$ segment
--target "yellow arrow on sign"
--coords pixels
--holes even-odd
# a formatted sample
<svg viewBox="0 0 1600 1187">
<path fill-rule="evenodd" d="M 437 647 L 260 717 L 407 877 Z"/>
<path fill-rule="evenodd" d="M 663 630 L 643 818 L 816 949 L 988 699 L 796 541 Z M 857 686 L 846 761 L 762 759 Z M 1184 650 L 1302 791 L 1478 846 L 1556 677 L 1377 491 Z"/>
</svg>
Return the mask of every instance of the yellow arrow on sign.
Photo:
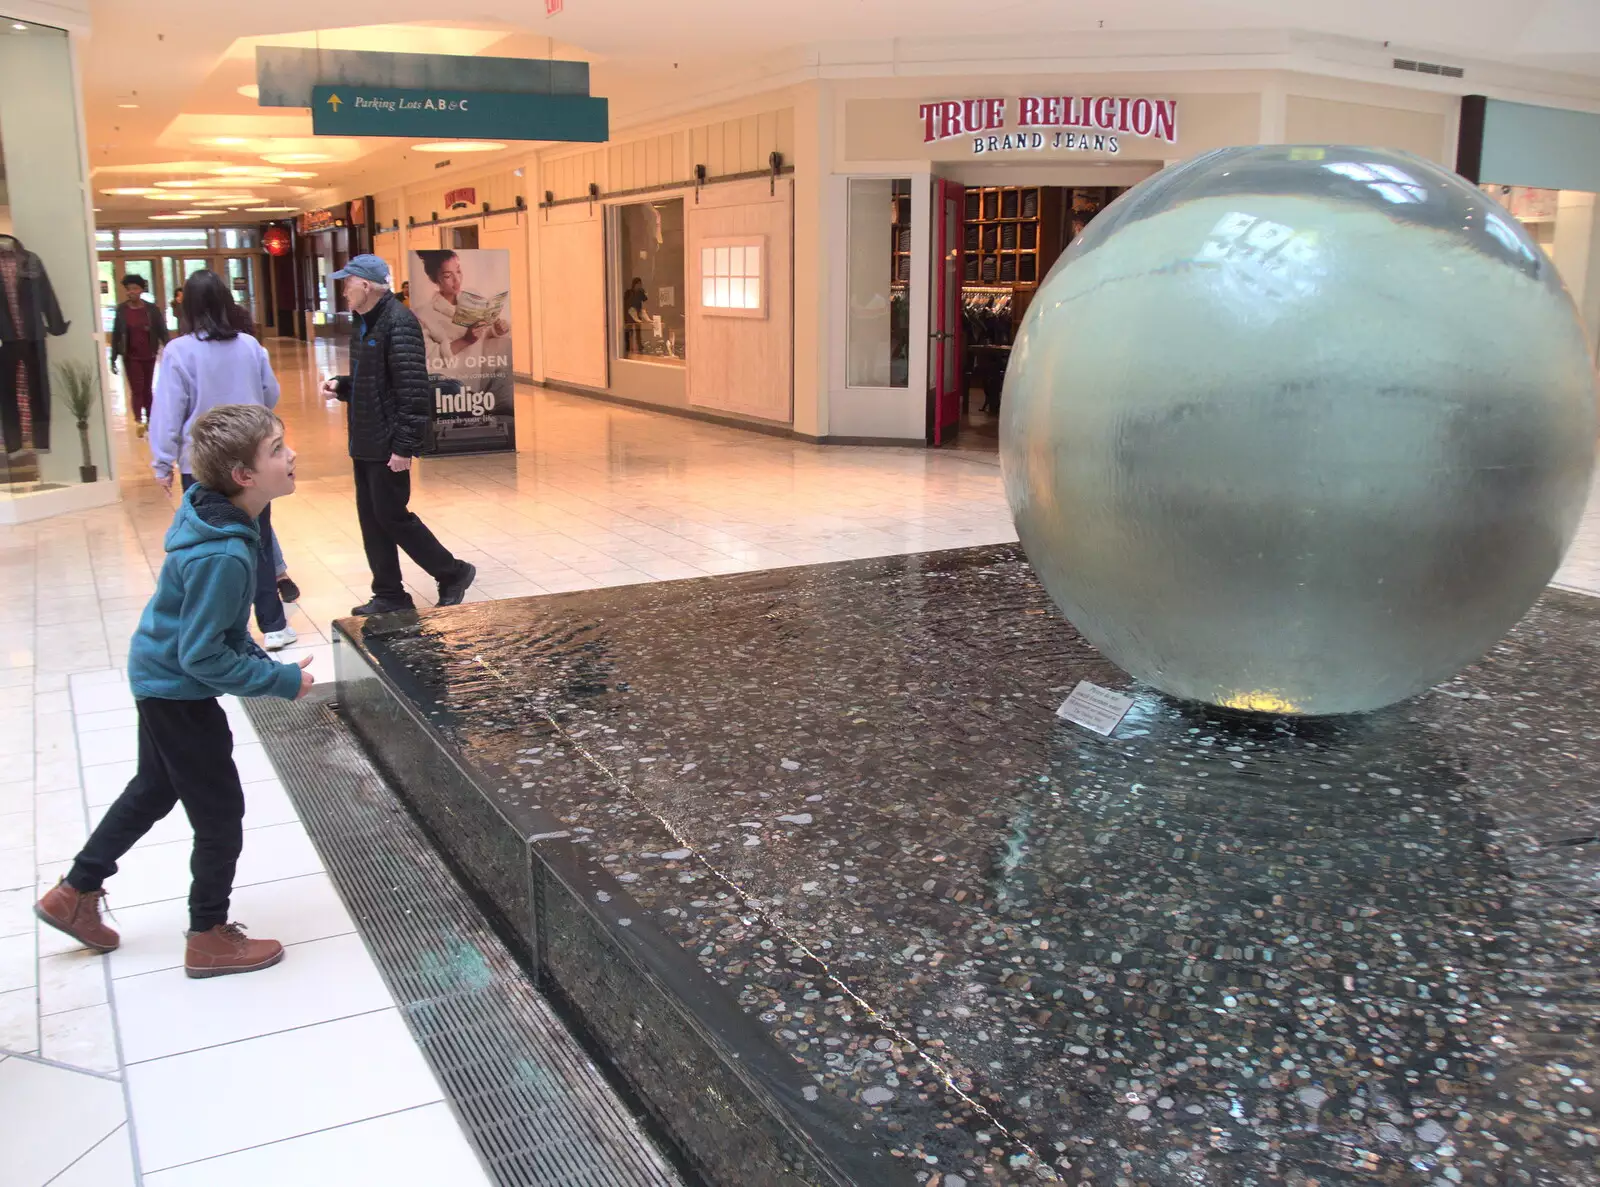
<svg viewBox="0 0 1600 1187">
<path fill-rule="evenodd" d="M 332 108 L 336 113 L 343 101 L 335 94 L 332 94 L 327 101 Z"/>
</svg>

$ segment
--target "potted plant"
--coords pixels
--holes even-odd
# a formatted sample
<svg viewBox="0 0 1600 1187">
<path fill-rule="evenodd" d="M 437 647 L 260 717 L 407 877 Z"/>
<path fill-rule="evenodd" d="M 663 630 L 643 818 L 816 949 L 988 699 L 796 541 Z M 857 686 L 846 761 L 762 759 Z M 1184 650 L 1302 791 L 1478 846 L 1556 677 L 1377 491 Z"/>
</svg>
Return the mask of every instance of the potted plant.
<svg viewBox="0 0 1600 1187">
<path fill-rule="evenodd" d="M 59 386 L 64 394 L 64 402 L 76 421 L 79 432 L 83 463 L 80 469 L 81 482 L 90 483 L 97 481 L 97 469 L 93 464 L 88 430 L 89 420 L 99 396 L 99 374 L 95 367 L 87 363 L 75 360 L 58 364 L 55 369 Z"/>
</svg>

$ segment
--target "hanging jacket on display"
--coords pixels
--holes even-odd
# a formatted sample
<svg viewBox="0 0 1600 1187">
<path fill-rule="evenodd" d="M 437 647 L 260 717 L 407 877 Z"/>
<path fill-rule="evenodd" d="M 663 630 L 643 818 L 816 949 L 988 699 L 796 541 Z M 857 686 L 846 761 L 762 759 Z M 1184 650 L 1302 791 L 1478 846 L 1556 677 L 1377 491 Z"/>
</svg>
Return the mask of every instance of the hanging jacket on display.
<svg viewBox="0 0 1600 1187">
<path fill-rule="evenodd" d="M 0 419 L 6 451 L 10 454 L 29 447 L 49 450 L 51 406 L 46 338 L 66 334 L 70 324 L 64 320 L 43 262 L 12 235 L 0 235 Z M 32 435 L 24 434 L 24 403 Z"/>
</svg>

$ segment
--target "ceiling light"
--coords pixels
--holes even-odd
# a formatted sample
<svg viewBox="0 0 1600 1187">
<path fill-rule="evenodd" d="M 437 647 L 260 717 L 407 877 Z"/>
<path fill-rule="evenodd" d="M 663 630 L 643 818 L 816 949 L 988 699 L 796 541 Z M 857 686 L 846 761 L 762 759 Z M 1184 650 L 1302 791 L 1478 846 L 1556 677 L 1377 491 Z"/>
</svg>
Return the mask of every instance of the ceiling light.
<svg viewBox="0 0 1600 1187">
<path fill-rule="evenodd" d="M 220 146 L 241 146 L 250 142 L 245 138 L 229 136 L 222 136 L 212 138 L 206 142 Z"/>
<path fill-rule="evenodd" d="M 148 216 L 151 221 L 186 221 L 202 217 L 197 214 L 188 214 L 171 213 L 167 214 L 157 214 Z"/>
<path fill-rule="evenodd" d="M 188 179 L 184 180 L 165 180 L 154 183 L 157 188 L 189 189 L 216 188 L 217 182 L 210 180 L 201 180 Z"/>
<path fill-rule="evenodd" d="M 271 164 L 282 165 L 326 162 L 332 159 L 328 155 L 315 153 L 289 153 L 285 154 L 264 154 L 261 159 Z"/>
<path fill-rule="evenodd" d="M 294 179 L 309 179 L 314 178 L 318 175 L 314 172 L 302 171 L 281 171 L 276 174 L 277 178 L 281 180 Z"/>
<path fill-rule="evenodd" d="M 120 103 L 116 106 L 121 109 L 137 109 L 140 105 L 136 103 Z"/>
<path fill-rule="evenodd" d="M 298 208 L 291 206 L 261 206 L 262 207 L 248 207 L 246 212 L 253 213 L 274 213 L 293 212 Z"/>
<path fill-rule="evenodd" d="M 158 194 L 160 191 L 147 187 L 121 187 L 101 190 L 101 193 L 108 196 L 142 196 Z"/>
<path fill-rule="evenodd" d="M 280 175 L 280 171 L 269 165 L 225 165 L 212 167 L 207 171 L 215 174 L 226 175 L 267 175 L 276 176 Z"/>
<path fill-rule="evenodd" d="M 237 93 L 247 98 L 258 100 L 260 95 L 260 89 L 258 84 L 248 84 L 237 88 Z"/>
<path fill-rule="evenodd" d="M 26 24 L 19 22 L 13 22 L 12 27 L 15 30 L 27 32 L 28 27 Z"/>
<path fill-rule="evenodd" d="M 490 141 L 445 141 L 412 145 L 414 151 L 434 153 L 461 153 L 498 151 L 509 147 L 505 143 Z"/>
<path fill-rule="evenodd" d="M 193 210 L 182 210 L 177 213 L 185 216 L 202 217 L 216 213 L 216 211 L 210 210 L 205 210 L 195 209 Z"/>
</svg>

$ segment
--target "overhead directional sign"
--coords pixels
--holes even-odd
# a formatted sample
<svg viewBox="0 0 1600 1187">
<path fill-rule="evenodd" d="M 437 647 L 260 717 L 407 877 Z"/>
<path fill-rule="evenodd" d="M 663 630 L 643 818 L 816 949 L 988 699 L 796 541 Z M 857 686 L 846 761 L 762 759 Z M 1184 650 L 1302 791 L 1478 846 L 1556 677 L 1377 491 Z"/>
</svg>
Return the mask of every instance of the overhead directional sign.
<svg viewBox="0 0 1600 1187">
<path fill-rule="evenodd" d="M 608 102 L 605 98 L 560 94 L 454 91 L 318 85 L 312 91 L 313 132 L 318 135 L 456 139 L 605 142 L 609 134 Z"/>
<path fill-rule="evenodd" d="M 319 85 L 341 85 L 346 88 L 361 87 L 530 93 L 588 96 L 589 92 L 589 68 L 586 62 L 532 58 L 508 58 L 468 55 L 392 53 L 300 47 L 257 46 L 256 53 L 257 103 L 264 107 L 309 107 L 313 88 Z"/>
</svg>

